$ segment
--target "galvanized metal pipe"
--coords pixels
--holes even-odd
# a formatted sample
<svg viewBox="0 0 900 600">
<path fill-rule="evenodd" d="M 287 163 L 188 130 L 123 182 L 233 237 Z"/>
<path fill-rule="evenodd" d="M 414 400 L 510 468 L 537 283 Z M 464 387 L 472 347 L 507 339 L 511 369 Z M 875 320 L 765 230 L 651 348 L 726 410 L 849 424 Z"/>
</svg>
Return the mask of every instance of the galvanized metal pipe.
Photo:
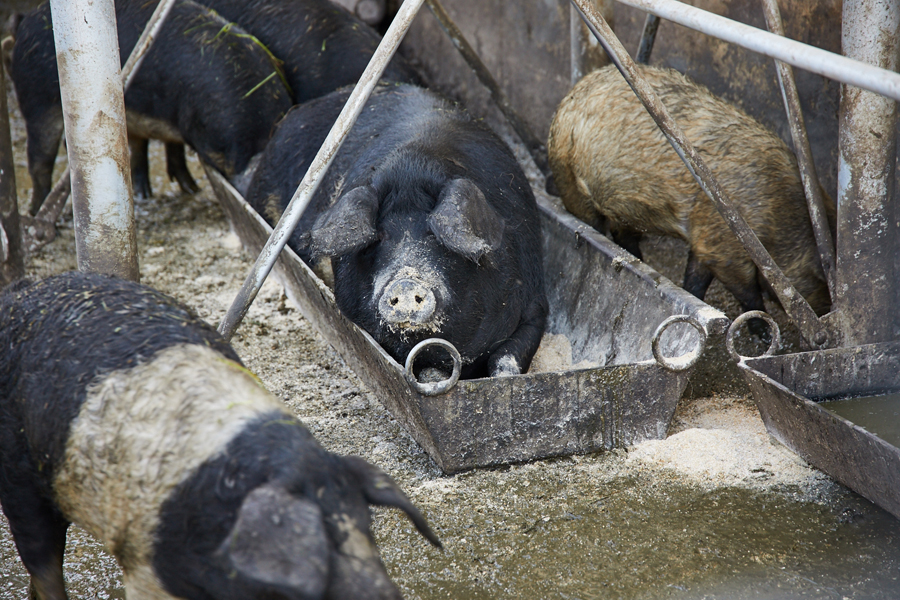
<svg viewBox="0 0 900 600">
<path fill-rule="evenodd" d="M 156 38 L 166 18 L 174 5 L 175 0 L 161 0 L 152 14 L 136 44 L 122 68 L 123 91 L 127 91 L 143 60 Z M 35 246 L 46 244 L 52 240 L 55 234 L 52 226 L 56 223 L 63 209 L 71 189 L 70 173 L 68 165 L 48 195 L 35 217 L 37 221 L 50 223 L 49 232 L 46 227 L 37 229 L 44 234 Z"/>
<path fill-rule="evenodd" d="M 230 340 L 249 308 L 313 196 L 346 137 L 362 110 L 388 63 L 393 56 L 425 0 L 405 0 L 329 133 L 300 183 L 272 234 L 261 252 L 218 329 L 226 340 Z"/>
<path fill-rule="evenodd" d="M 113 274 L 133 280 L 139 280 L 137 249 L 124 102 L 114 7 L 114 0 L 50 0 L 68 154 L 71 171 L 77 259 L 80 270 Z"/>
<path fill-rule="evenodd" d="M 649 64 L 650 58 L 655 41 L 656 36 L 660 22 L 659 16 L 647 13 L 644 24 L 638 50 L 635 57 L 635 62 L 643 64 Z"/>
<path fill-rule="evenodd" d="M 122 68 L 123 89 L 127 91 L 142 62 L 152 46 L 168 15 L 175 4 L 175 0 L 161 0 L 152 14 L 136 44 Z"/>
<path fill-rule="evenodd" d="M 833 238 L 826 214 L 823 193 L 817 174 L 804 122 L 798 91 L 791 67 L 784 62 L 776 60 L 776 71 L 789 123 L 796 156 L 819 255 L 831 298 L 835 298 L 835 255 Z M 777 0 L 762 0 L 768 29 L 776 35 L 784 37 L 784 30 Z"/>
<path fill-rule="evenodd" d="M 762 274 L 771 285 L 785 310 L 795 323 L 806 341 L 814 346 L 822 347 L 829 343 L 829 336 L 812 309 L 802 296 L 798 293 L 769 255 L 753 231 L 725 195 L 699 154 L 672 118 L 651 87 L 637 71 L 635 64 L 611 29 L 599 13 L 586 0 L 571 0 L 580 10 L 585 21 L 665 136 L 688 168 L 703 191 L 709 196 L 732 231 L 743 245 Z"/>
<path fill-rule="evenodd" d="M 24 276 L 24 266 L 17 200 L 17 191 L 7 103 L 6 78 L 2 60 L 0 60 L 0 287 Z"/>
<path fill-rule="evenodd" d="M 609 64 L 609 59 L 595 38 L 584 24 L 577 9 L 570 5 L 569 10 L 570 52 L 570 79 L 572 87 L 586 74 Z M 601 13 L 610 25 L 614 26 L 613 20 L 614 16 L 614 5 L 613 0 L 592 0 L 593 4 Z"/>
<path fill-rule="evenodd" d="M 848 346 L 900 339 L 900 258 L 900 209 L 897 205 L 897 192 L 894 188 L 897 104 L 885 98 L 844 85 L 839 116 L 839 132 L 836 320 Z M 900 66 L 900 2 L 896 0 L 843 0 L 842 48 L 848 56 L 894 70 Z"/>
<path fill-rule="evenodd" d="M 441 4 L 439 0 L 426 0 L 427 5 L 444 31 L 483 85 L 488 89 L 495 103 L 526 147 L 538 167 L 545 176 L 549 176 L 550 172 L 546 146 L 534 133 L 528 125 L 518 114 L 512 106 L 508 98 L 502 90 L 485 65 Z"/>
<path fill-rule="evenodd" d="M 884 69 L 782 37 L 673 0 L 618 0 L 623 4 L 648 12 L 662 18 L 715 37 L 814 73 L 887 96 L 900 101 L 900 75 Z"/>
</svg>

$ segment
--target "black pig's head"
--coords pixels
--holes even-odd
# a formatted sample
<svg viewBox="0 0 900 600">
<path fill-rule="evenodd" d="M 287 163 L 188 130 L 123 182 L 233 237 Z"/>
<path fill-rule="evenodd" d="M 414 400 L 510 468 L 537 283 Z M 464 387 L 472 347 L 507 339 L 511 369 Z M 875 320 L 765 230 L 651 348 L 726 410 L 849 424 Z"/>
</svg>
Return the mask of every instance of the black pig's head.
<svg viewBox="0 0 900 600">
<path fill-rule="evenodd" d="M 319 217 L 308 236 L 311 257 L 329 256 L 335 259 L 335 290 L 339 306 L 349 317 L 369 331 L 386 350 L 402 363 L 414 344 L 431 337 L 445 338 L 456 346 L 463 358 L 463 377 L 482 361 L 492 341 L 498 339 L 496 314 L 504 300 L 496 288 L 505 261 L 504 232 L 506 227 L 504 219 L 491 205 L 480 188 L 468 178 L 453 178 L 441 184 L 429 179 L 404 185 L 363 185 L 349 190 Z M 424 354 L 420 366 L 444 366 L 444 358 Z"/>
<path fill-rule="evenodd" d="M 240 507 L 234 526 L 218 550 L 219 560 L 224 561 L 231 578 L 230 591 L 221 597 L 231 597 L 228 593 L 240 590 L 244 597 L 266 597 L 339 600 L 350 598 L 365 600 L 399 600 L 403 597 L 386 573 L 370 531 L 369 504 L 397 507 L 404 511 L 423 535 L 439 548 L 441 544 L 420 513 L 387 474 L 360 458 L 331 456 L 333 463 L 327 477 L 319 481 L 305 481 L 318 489 L 314 498 L 297 492 L 291 482 L 273 482 L 260 486 L 247 495 Z"/>
</svg>

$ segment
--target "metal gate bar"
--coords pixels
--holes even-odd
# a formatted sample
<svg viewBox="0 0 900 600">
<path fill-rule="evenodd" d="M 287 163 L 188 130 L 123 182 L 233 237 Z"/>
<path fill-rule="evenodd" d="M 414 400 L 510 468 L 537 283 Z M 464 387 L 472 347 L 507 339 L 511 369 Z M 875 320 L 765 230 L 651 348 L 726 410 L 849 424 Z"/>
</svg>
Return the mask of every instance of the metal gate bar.
<svg viewBox="0 0 900 600">
<path fill-rule="evenodd" d="M 0 59 L 0 288 L 24 275 L 24 265 L 20 231 L 15 172 L 11 140 L 4 67 Z"/>
<path fill-rule="evenodd" d="M 676 0 L 618 0 L 623 4 L 636 8 L 673 22 L 817 74 L 880 94 L 900 101 L 900 77 L 897 73 L 776 35 L 685 4 Z"/>
<path fill-rule="evenodd" d="M 801 108 L 799 95 L 792 68 L 784 62 L 775 60 L 776 70 L 790 128 L 796 156 L 820 259 L 832 301 L 835 299 L 835 257 L 834 242 L 826 215 L 824 199 L 814 163 Z M 774 35 L 785 36 L 777 0 L 763 0 L 763 8 L 768 28 Z"/>
</svg>

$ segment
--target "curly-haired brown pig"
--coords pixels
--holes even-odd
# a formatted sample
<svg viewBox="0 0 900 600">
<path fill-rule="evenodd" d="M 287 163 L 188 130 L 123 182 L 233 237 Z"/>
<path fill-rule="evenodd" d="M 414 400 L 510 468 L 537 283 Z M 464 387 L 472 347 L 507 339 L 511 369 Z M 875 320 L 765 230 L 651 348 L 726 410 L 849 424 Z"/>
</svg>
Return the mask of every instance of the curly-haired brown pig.
<svg viewBox="0 0 900 600">
<path fill-rule="evenodd" d="M 642 232 L 685 239 L 690 248 L 683 288 L 702 299 L 714 276 L 737 298 L 743 310 L 764 310 L 761 282 L 756 266 L 617 70 L 612 65 L 586 75 L 560 103 L 552 123 L 548 145 L 550 162 L 556 184 L 567 210 L 601 231 L 605 218 L 616 241 L 640 258 L 638 243 Z M 796 159 L 780 138 L 748 115 L 672 69 L 639 66 L 641 72 L 717 178 L 720 185 L 790 281 L 820 316 L 829 310 L 830 300 L 815 242 Z M 834 207 L 828 199 L 828 218 L 833 223 Z"/>
</svg>

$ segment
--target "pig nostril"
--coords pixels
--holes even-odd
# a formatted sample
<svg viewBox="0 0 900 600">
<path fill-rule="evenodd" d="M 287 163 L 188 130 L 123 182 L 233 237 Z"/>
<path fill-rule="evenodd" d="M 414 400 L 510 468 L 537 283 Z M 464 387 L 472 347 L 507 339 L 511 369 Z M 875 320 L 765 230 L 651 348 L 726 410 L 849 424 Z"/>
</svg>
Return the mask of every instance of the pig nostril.
<svg viewBox="0 0 900 600">
<path fill-rule="evenodd" d="M 393 306 L 395 306 L 398 304 L 399 300 L 399 299 L 395 297 L 390 300 L 390 304 Z"/>
<path fill-rule="evenodd" d="M 422 296 L 416 295 L 415 298 L 416 303 L 421 304 L 424 300 L 424 298 Z"/>
</svg>

